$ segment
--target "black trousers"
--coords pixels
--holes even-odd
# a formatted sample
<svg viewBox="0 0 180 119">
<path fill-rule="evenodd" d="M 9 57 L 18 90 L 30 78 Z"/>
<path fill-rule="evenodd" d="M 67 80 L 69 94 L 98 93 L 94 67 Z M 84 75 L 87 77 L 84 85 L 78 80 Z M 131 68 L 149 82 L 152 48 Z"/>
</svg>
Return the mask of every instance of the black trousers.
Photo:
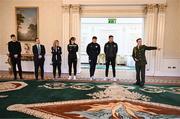
<svg viewBox="0 0 180 119">
<path fill-rule="evenodd" d="M 16 65 L 17 65 L 19 73 L 20 78 L 22 79 L 22 73 L 21 60 L 20 58 L 11 58 L 12 68 L 13 69 L 14 79 L 17 79 L 17 74 Z"/>
<path fill-rule="evenodd" d="M 136 83 L 138 84 L 143 83 L 144 85 L 145 81 L 145 64 L 141 65 L 143 64 L 137 64 L 136 62 L 135 66 L 136 70 L 136 78 L 137 82 Z"/>
<path fill-rule="evenodd" d="M 106 69 L 105 76 L 108 77 L 109 68 L 110 62 L 112 66 L 113 76 L 114 77 L 116 77 L 115 62 L 116 64 L 116 57 L 107 57 L 106 60 Z"/>
<path fill-rule="evenodd" d="M 40 68 L 41 75 L 41 79 L 44 79 L 44 61 L 46 60 L 42 59 L 38 59 L 34 61 L 35 73 L 35 77 L 37 81 L 38 79 L 38 69 Z"/>
<path fill-rule="evenodd" d="M 72 71 L 72 66 L 73 64 L 74 74 L 75 76 L 77 72 L 77 58 L 72 58 L 68 57 L 68 61 L 69 69 L 69 74 L 71 77 Z"/>
<path fill-rule="evenodd" d="M 97 57 L 93 58 L 89 58 L 90 70 L 90 77 L 94 76 L 94 74 L 96 66 L 97 61 Z"/>
<path fill-rule="evenodd" d="M 60 78 L 61 74 L 61 63 L 53 62 L 53 75 L 55 79 L 56 75 L 56 69 L 58 69 L 58 75 Z"/>
</svg>

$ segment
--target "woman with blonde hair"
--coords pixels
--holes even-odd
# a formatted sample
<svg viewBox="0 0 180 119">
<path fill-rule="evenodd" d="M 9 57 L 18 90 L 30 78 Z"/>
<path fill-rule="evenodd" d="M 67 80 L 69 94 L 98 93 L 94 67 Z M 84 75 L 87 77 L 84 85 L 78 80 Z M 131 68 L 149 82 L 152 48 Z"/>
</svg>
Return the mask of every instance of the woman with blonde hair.
<svg viewBox="0 0 180 119">
<path fill-rule="evenodd" d="M 53 72 L 53 78 L 56 79 L 56 70 L 58 67 L 58 75 L 59 77 L 58 78 L 62 77 L 61 76 L 61 61 L 62 61 L 61 57 L 62 51 L 60 46 L 59 45 L 59 41 L 57 40 L 55 40 L 51 49 L 52 50 L 51 54 L 52 52 L 52 58 Z"/>
</svg>

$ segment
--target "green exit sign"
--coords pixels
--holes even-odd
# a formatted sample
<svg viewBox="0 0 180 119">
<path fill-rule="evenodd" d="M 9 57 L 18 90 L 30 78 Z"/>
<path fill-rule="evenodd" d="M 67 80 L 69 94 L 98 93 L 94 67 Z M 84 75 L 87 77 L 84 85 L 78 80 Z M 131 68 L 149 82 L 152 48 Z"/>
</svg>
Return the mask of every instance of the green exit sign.
<svg viewBox="0 0 180 119">
<path fill-rule="evenodd" d="M 109 18 L 108 20 L 108 24 L 116 24 L 116 18 Z"/>
</svg>

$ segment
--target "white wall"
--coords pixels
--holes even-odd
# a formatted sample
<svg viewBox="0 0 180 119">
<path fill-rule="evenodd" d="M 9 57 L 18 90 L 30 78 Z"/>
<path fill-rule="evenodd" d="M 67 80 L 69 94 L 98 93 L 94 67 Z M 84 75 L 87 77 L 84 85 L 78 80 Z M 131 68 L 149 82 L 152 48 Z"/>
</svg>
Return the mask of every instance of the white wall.
<svg viewBox="0 0 180 119">
<path fill-rule="evenodd" d="M 62 1 L 60 0 L 1 0 L 0 3 L 0 62 L 1 60 L 0 66 L 0 70 L 6 70 L 8 69 L 8 65 L 4 63 L 7 59 L 6 54 L 8 53 L 7 48 L 7 44 L 10 40 L 9 36 L 13 33 L 16 34 L 16 30 L 15 7 L 38 7 L 39 9 L 39 37 L 41 41 L 41 43 L 45 45 L 47 53 L 46 52 L 45 71 L 47 72 L 51 72 L 52 70 L 52 66 L 50 66 L 51 60 L 51 51 L 50 51 L 53 41 L 57 39 L 61 41 L 62 43 Z M 23 70 L 32 70 L 33 72 L 33 63 L 31 62 L 23 62 Z"/>
<path fill-rule="evenodd" d="M 180 43 L 177 42 L 180 42 L 180 21 L 179 23 L 180 19 L 180 1 L 178 0 L 167 0 L 167 4 L 166 19 L 165 32 L 164 49 L 164 58 L 173 59 L 180 59 L 180 53 L 179 46 L 180 48 Z"/>
<path fill-rule="evenodd" d="M 155 73 L 155 75 L 162 76 L 180 76 L 180 34 L 179 36 L 180 32 L 180 1 L 178 0 L 167 0 L 166 18 L 165 25 L 165 33 L 164 42 L 163 47 L 164 45 L 163 53 L 163 57 L 160 63 L 160 69 L 159 71 Z"/>
</svg>

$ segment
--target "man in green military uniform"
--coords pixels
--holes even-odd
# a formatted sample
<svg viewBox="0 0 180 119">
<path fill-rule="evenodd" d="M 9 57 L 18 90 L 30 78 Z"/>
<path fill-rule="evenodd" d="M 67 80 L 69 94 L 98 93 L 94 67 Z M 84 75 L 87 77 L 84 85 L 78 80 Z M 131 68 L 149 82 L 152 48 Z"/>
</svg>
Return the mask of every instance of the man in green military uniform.
<svg viewBox="0 0 180 119">
<path fill-rule="evenodd" d="M 133 48 L 133 51 L 132 56 L 135 62 L 136 74 L 136 80 L 137 80 L 135 84 L 135 85 L 139 85 L 139 86 L 143 87 L 145 82 L 145 66 L 147 63 L 145 53 L 146 50 L 160 50 L 160 48 L 154 47 L 143 45 L 142 44 L 142 40 L 143 39 L 139 38 L 135 41 L 137 42 L 137 46 Z M 140 73 L 141 75 L 141 81 L 140 78 Z"/>
</svg>

